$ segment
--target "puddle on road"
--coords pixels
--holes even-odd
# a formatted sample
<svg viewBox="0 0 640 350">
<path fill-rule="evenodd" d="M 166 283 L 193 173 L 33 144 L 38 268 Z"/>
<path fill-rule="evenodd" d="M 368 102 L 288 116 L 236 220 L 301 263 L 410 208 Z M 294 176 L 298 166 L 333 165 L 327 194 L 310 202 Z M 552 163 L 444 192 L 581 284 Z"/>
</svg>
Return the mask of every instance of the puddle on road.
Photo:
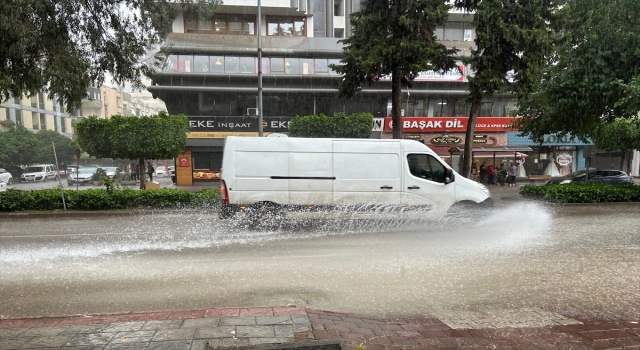
<svg viewBox="0 0 640 350">
<path fill-rule="evenodd" d="M 216 212 L 196 210 L 170 211 L 149 215 L 82 218 L 32 219 L 11 220 L 0 224 L 0 230 L 5 232 L 0 238 L 4 241 L 0 250 L 0 264 L 37 264 L 41 262 L 59 260 L 77 261 L 83 259 L 117 254 L 126 255 L 162 250 L 178 251 L 184 249 L 219 247 L 241 244 L 257 244 L 279 240 L 306 239 L 337 235 L 353 235 L 380 232 L 408 232 L 443 233 L 454 235 L 472 232 L 476 235 L 483 235 L 496 240 L 494 246 L 503 248 L 522 244 L 534 237 L 538 237 L 549 229 L 553 217 L 546 208 L 530 203 L 519 203 L 511 207 L 495 209 L 472 219 L 441 221 L 406 219 L 402 217 L 363 216 L 356 214 L 344 217 L 330 215 L 320 220 L 286 220 L 264 228 L 254 228 L 218 220 Z M 509 227 L 507 236 L 502 232 L 496 235 L 496 226 Z"/>
</svg>

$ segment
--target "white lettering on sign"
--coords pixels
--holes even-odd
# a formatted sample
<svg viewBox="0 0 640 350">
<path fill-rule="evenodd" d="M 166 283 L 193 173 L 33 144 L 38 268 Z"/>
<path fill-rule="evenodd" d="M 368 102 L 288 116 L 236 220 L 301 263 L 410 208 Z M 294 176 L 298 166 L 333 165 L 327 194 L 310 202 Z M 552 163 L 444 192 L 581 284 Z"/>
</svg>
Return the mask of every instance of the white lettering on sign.
<svg viewBox="0 0 640 350">
<path fill-rule="evenodd" d="M 403 128 L 416 128 L 423 129 L 438 128 L 442 128 L 443 121 L 427 121 L 421 120 L 423 121 L 403 121 Z M 451 121 L 445 121 L 445 128 L 464 128 L 461 121 L 457 120 Z"/>
</svg>

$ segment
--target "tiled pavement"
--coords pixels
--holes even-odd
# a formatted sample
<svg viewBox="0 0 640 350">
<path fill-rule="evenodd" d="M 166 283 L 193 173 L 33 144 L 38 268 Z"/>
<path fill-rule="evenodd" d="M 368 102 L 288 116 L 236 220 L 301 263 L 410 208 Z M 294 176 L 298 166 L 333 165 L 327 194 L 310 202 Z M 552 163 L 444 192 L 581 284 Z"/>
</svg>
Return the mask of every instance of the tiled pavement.
<svg viewBox="0 0 640 350">
<path fill-rule="evenodd" d="M 343 344 L 362 345 L 368 350 L 391 349 L 510 349 L 514 350 L 547 349 L 640 349 L 640 324 L 636 321 L 601 322 L 592 320 L 577 320 L 535 309 L 508 313 L 501 316 L 512 321 L 512 325 L 498 324 L 493 326 L 488 323 L 455 329 L 431 315 L 386 319 L 375 318 L 292 306 L 291 307 L 231 308 L 169 312 L 131 313 L 127 314 L 0 320 L 0 350 L 29 349 L 181 349 L 241 348 L 262 344 L 296 343 L 303 346 L 314 340 L 340 340 Z M 535 326 L 514 322 L 524 313 L 530 320 L 532 313 L 544 318 L 557 320 L 556 325 Z M 458 325 L 466 321 L 455 319 Z"/>
</svg>

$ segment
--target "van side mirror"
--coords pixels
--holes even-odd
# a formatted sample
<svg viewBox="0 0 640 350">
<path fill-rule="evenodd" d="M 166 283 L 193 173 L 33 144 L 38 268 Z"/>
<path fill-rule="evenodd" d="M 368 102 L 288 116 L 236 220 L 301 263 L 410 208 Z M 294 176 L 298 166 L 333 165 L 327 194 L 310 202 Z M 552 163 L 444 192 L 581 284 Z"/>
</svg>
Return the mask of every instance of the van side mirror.
<svg viewBox="0 0 640 350">
<path fill-rule="evenodd" d="M 445 182 L 443 183 L 448 184 L 454 182 L 455 179 L 453 170 L 449 168 L 446 172 Z"/>
</svg>

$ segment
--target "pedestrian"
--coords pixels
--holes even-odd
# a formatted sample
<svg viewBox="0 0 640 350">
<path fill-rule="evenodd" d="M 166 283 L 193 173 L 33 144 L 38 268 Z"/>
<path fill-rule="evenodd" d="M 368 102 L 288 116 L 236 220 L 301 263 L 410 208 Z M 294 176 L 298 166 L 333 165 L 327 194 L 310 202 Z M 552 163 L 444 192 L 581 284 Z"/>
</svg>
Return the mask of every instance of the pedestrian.
<svg viewBox="0 0 640 350">
<path fill-rule="evenodd" d="M 475 163 L 473 163 L 471 169 L 471 179 L 475 181 L 476 181 L 478 172 L 478 170 Z"/>
<path fill-rule="evenodd" d="M 504 186 L 507 175 L 507 171 L 505 165 L 505 163 L 501 163 L 497 169 L 496 170 L 496 176 L 498 181 L 497 182 L 500 186 Z"/>
<path fill-rule="evenodd" d="M 486 173 L 487 179 L 487 183 L 489 186 L 494 185 L 496 184 L 495 171 L 493 165 L 489 165 L 486 171 L 488 172 Z"/>
<path fill-rule="evenodd" d="M 516 183 L 516 178 L 517 168 L 515 164 L 514 163 L 510 163 L 510 165 L 507 170 L 508 171 L 509 181 L 509 186 L 511 187 L 515 187 Z"/>
<path fill-rule="evenodd" d="M 147 162 L 147 172 L 149 176 L 149 181 L 151 182 L 153 181 L 153 177 L 154 169 L 151 163 L 152 162 Z"/>
<path fill-rule="evenodd" d="M 138 165 L 132 164 L 131 164 L 130 168 L 131 176 L 131 180 L 133 181 L 137 181 L 138 179 Z"/>
<path fill-rule="evenodd" d="M 480 166 L 479 170 L 480 182 L 480 183 L 485 184 L 487 173 L 486 166 L 486 162 L 483 162 Z"/>
</svg>

